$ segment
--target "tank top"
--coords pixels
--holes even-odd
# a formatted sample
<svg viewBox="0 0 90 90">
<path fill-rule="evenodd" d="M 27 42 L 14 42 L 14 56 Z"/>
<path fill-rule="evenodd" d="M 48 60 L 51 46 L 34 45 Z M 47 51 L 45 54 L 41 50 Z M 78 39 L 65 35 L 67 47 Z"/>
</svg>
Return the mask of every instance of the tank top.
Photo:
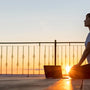
<svg viewBox="0 0 90 90">
<path fill-rule="evenodd" d="M 88 42 L 90 42 L 90 32 L 89 32 L 86 39 L 85 43 L 85 47 L 86 47 Z M 90 54 L 88 54 L 87 59 L 87 60 L 90 65 Z"/>
</svg>

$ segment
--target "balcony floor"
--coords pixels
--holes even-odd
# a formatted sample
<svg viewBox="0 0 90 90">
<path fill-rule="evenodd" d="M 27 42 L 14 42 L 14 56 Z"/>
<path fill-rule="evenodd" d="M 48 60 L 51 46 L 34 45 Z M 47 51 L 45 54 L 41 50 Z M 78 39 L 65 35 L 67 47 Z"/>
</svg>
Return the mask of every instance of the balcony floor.
<svg viewBox="0 0 90 90">
<path fill-rule="evenodd" d="M 67 78 L 57 79 L 47 79 L 44 77 L 0 77 L 0 90 L 89 90 L 90 86 L 90 79 L 83 79 L 85 80 L 79 79 L 71 79 Z"/>
</svg>

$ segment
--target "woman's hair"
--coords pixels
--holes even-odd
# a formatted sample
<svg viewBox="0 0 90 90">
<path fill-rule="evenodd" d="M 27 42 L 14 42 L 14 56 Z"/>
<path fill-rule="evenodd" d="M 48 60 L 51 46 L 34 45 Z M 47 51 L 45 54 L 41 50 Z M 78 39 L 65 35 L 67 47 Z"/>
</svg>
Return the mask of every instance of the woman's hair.
<svg viewBox="0 0 90 90">
<path fill-rule="evenodd" d="M 90 19 L 90 13 L 89 13 L 85 16 L 88 16 Z"/>
</svg>

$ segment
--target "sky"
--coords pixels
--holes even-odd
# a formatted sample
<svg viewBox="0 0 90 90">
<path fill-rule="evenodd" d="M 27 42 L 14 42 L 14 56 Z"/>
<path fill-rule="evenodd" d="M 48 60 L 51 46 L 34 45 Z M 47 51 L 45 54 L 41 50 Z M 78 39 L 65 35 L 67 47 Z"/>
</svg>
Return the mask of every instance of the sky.
<svg viewBox="0 0 90 90">
<path fill-rule="evenodd" d="M 38 41 L 54 41 L 55 39 L 60 42 L 77 41 L 84 42 L 89 31 L 87 27 L 84 27 L 84 25 L 85 15 L 90 12 L 90 0 L 0 0 L 0 41 Z"/>
</svg>

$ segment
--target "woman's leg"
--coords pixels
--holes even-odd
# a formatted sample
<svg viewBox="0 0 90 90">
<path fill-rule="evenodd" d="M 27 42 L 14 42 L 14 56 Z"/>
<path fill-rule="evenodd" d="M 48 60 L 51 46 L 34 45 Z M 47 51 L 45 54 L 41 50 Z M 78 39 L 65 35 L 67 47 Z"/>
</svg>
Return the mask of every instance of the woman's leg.
<svg viewBox="0 0 90 90">
<path fill-rule="evenodd" d="M 90 78 L 90 64 L 88 64 L 75 68 L 71 68 L 70 73 L 69 71 L 69 75 L 71 78 L 82 79 L 86 78 Z"/>
</svg>

